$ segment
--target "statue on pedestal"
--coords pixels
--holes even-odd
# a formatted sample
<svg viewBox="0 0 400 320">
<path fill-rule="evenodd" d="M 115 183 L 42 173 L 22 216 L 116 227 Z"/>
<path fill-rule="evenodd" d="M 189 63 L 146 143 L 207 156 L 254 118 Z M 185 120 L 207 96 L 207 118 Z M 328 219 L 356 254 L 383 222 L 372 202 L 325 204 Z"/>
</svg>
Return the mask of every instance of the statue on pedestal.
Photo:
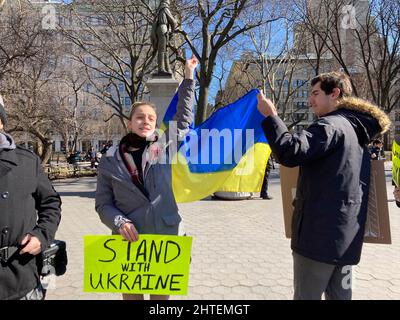
<svg viewBox="0 0 400 320">
<path fill-rule="evenodd" d="M 170 39 L 171 33 L 176 29 L 177 23 L 170 11 L 169 6 L 170 5 L 169 0 L 161 0 L 152 26 L 151 39 L 154 51 L 157 52 L 158 71 L 154 76 L 168 77 L 172 78 L 172 74 L 169 63 L 168 44 Z"/>
</svg>

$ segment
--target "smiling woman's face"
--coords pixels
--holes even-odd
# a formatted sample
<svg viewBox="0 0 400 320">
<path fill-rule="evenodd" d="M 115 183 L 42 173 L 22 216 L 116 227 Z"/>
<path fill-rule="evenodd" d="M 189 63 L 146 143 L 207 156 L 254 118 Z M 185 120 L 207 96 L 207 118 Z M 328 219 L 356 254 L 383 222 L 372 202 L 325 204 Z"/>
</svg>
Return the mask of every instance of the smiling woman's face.
<svg viewBox="0 0 400 320">
<path fill-rule="evenodd" d="M 142 105 L 138 107 L 134 111 L 130 120 L 128 123 L 128 128 L 134 133 L 141 137 L 146 137 L 150 136 L 154 133 L 156 125 L 157 116 L 155 110 L 151 106 L 147 105 Z"/>
</svg>

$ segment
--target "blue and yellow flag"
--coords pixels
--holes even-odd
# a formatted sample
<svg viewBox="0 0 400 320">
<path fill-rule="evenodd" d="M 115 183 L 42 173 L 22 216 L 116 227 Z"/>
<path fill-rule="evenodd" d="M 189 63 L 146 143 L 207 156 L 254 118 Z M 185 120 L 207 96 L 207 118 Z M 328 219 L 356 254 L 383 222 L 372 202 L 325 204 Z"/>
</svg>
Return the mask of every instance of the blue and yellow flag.
<svg viewBox="0 0 400 320">
<path fill-rule="evenodd" d="M 264 134 L 261 123 L 264 118 L 257 109 L 257 89 L 254 89 L 238 100 L 216 111 L 212 116 L 199 126 L 190 130 L 178 148 L 178 152 L 172 162 L 172 181 L 175 198 L 178 203 L 196 201 L 204 198 L 216 192 L 260 192 L 267 162 L 271 151 Z M 176 111 L 176 106 L 178 99 L 176 94 L 167 111 L 163 121 L 165 123 L 172 119 Z"/>
</svg>

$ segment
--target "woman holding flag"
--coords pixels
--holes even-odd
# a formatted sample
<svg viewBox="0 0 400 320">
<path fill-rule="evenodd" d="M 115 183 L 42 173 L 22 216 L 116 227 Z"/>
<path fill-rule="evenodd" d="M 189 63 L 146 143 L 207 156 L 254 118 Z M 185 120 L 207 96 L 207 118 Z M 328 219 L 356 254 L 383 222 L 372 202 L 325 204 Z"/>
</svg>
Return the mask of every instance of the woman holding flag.
<svg viewBox="0 0 400 320">
<path fill-rule="evenodd" d="M 177 235 L 181 220 L 173 193 L 171 175 L 171 165 L 167 162 L 159 161 L 160 156 L 170 146 L 160 142 L 160 137 L 155 133 L 157 120 L 156 107 L 149 102 L 135 102 L 132 107 L 128 124 L 130 132 L 123 137 L 119 145 L 111 147 L 102 158 L 98 170 L 98 175 L 96 195 L 96 209 L 103 223 L 109 227 L 114 234 L 119 234 L 128 241 L 133 242 L 139 240 L 139 234 L 158 234 Z M 194 99 L 194 71 L 198 63 L 194 56 L 186 62 L 184 73 L 185 78 L 179 88 L 179 98 L 175 118 L 178 136 L 184 136 L 193 120 L 192 106 Z M 136 294 L 123 294 L 123 300 L 142 300 L 144 295 Z M 150 299 L 166 300 L 170 296 L 151 295 Z"/>
</svg>

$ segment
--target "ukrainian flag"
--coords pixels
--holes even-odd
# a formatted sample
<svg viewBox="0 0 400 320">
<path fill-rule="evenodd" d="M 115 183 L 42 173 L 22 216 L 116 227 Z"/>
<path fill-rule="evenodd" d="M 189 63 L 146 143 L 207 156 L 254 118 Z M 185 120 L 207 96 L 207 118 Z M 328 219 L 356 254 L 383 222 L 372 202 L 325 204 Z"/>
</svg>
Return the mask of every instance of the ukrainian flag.
<svg viewBox="0 0 400 320">
<path fill-rule="evenodd" d="M 178 152 L 172 162 L 172 182 L 175 198 L 178 203 L 197 201 L 219 191 L 230 192 L 259 192 L 261 188 L 265 170 L 271 151 L 264 134 L 261 123 L 264 118 L 257 109 L 257 96 L 260 90 L 254 89 L 238 100 L 216 111 L 212 116 L 199 126 L 190 130 L 178 148 Z M 163 120 L 164 124 L 173 119 L 175 113 L 178 98 L 176 94 L 169 107 Z"/>
</svg>

